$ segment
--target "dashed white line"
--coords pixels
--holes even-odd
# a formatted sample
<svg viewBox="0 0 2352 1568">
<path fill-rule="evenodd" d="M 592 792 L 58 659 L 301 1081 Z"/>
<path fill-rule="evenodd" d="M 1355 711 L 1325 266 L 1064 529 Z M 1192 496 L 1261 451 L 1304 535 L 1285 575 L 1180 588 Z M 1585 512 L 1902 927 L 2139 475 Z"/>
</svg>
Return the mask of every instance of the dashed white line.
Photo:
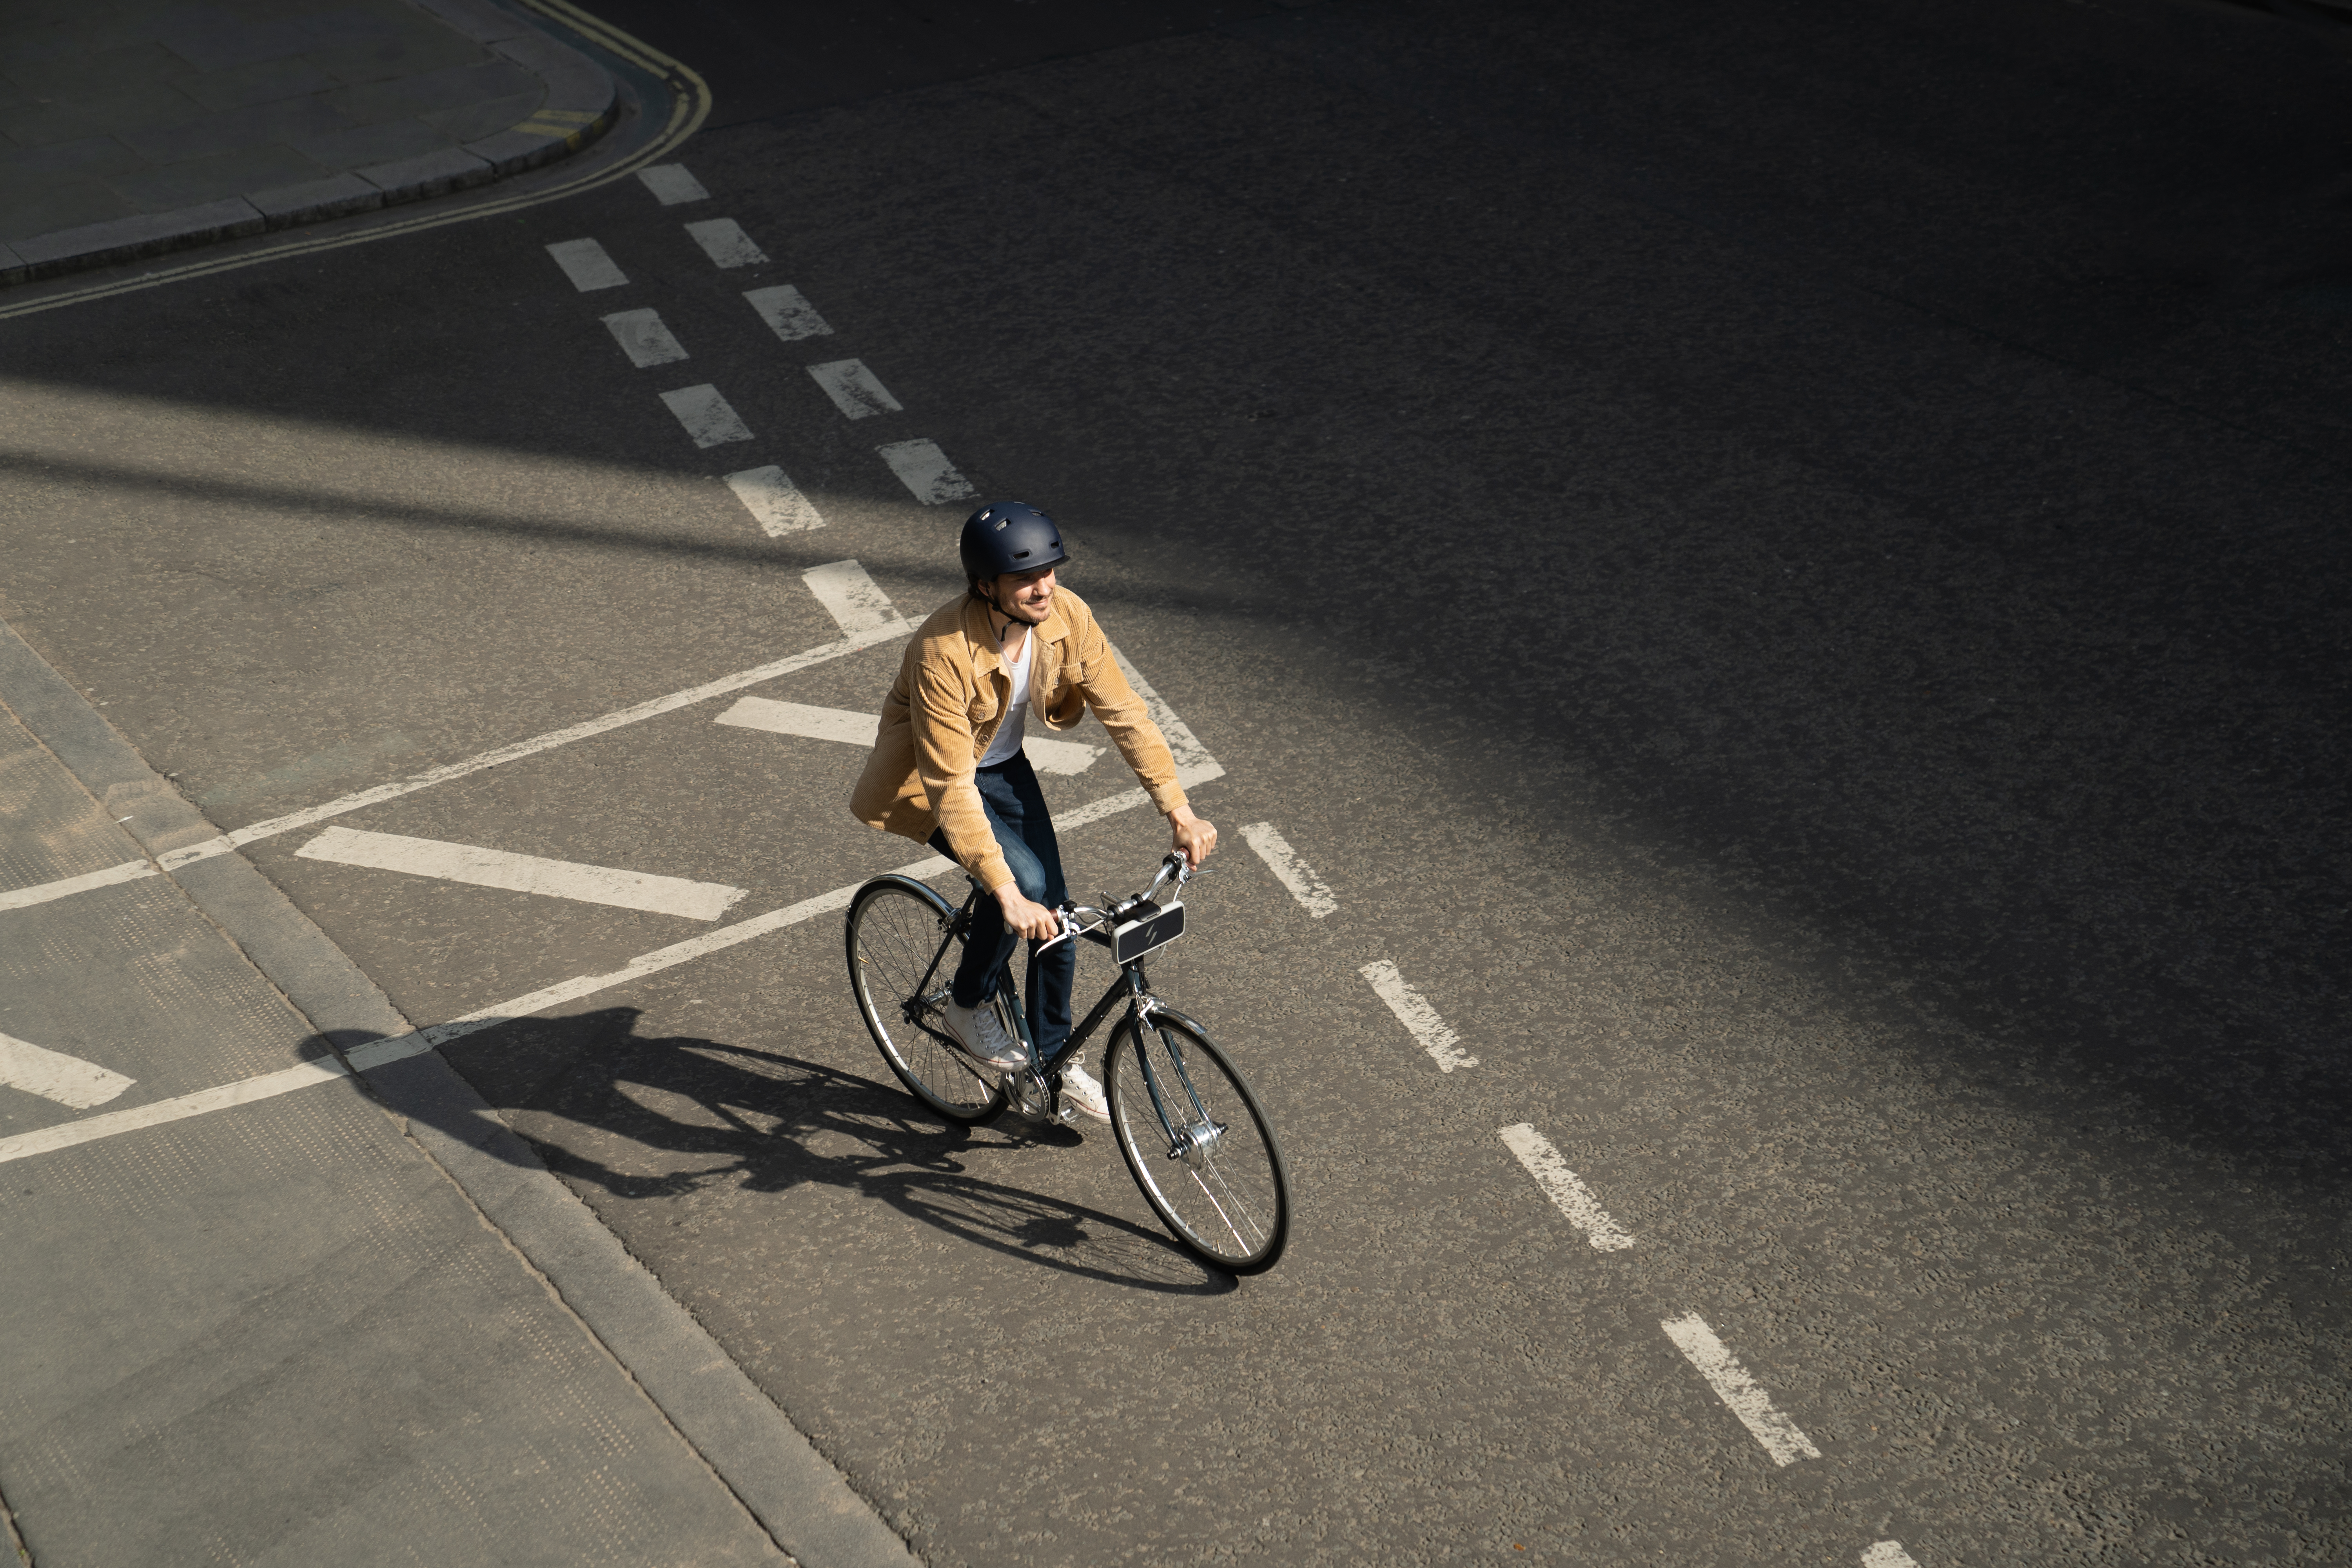
<svg viewBox="0 0 2352 1568">
<path fill-rule="evenodd" d="M 1300 858 L 1271 823 L 1261 822 L 1242 826 L 1240 834 L 1277 879 L 1312 917 L 1319 919 L 1337 911 L 1339 905 L 1331 890 Z"/>
<path fill-rule="evenodd" d="M 1393 963 L 1382 959 L 1364 965 L 1360 971 L 1381 999 L 1443 1071 L 1450 1073 L 1459 1068 L 1476 1067 L 1478 1058 L 1461 1051 L 1458 1036 L 1419 993 L 1404 982 Z"/>
<path fill-rule="evenodd" d="M 803 583 L 845 632 L 855 634 L 900 621 L 897 610 L 858 562 L 853 559 L 819 565 L 803 573 Z"/>
<path fill-rule="evenodd" d="M 1677 1319 L 1661 1321 L 1663 1329 L 1715 1392 L 1778 1465 L 1785 1467 L 1805 1458 L 1821 1458 L 1821 1452 L 1790 1417 L 1779 1410 L 1701 1317 L 1695 1312 Z"/>
<path fill-rule="evenodd" d="M 594 238 L 580 238 L 550 244 L 545 247 L 579 291 L 586 292 L 624 286 L 629 281 Z"/>
<path fill-rule="evenodd" d="M 121 863 L 108 868 L 47 883 L 0 892 L 0 911 L 26 907 L 159 873 L 156 865 L 144 859 Z"/>
<path fill-rule="evenodd" d="M 748 891 L 724 885 L 524 855 L 479 847 L 331 826 L 297 851 L 297 857 L 473 885 L 705 921 L 716 920 Z"/>
<path fill-rule="evenodd" d="M 0 1083 L 82 1110 L 116 1099 L 137 1080 L 74 1056 L 47 1048 L 0 1033 Z"/>
<path fill-rule="evenodd" d="M 706 448 L 720 444 L 752 439 L 752 433 L 713 384 L 705 384 L 663 392 L 660 396 L 698 447 Z"/>
<path fill-rule="evenodd" d="M 779 537 L 786 533 L 811 531 L 824 526 L 824 520 L 814 504 L 798 489 L 779 467 L 772 465 L 726 475 L 725 481 L 770 537 Z"/>
<path fill-rule="evenodd" d="M 1636 1243 L 1601 1206 L 1580 1178 L 1568 1165 L 1552 1144 L 1528 1123 L 1501 1128 L 1498 1134 L 1552 1203 L 1584 1235 L 1593 1248 L 1605 1251 L 1629 1248 Z"/>
<path fill-rule="evenodd" d="M 1896 1539 L 1877 1542 L 1864 1550 L 1861 1555 L 1862 1568 L 1920 1568 L 1916 1561 Z"/>
<path fill-rule="evenodd" d="M 689 223 L 684 226 L 688 233 L 719 268 L 728 269 L 765 263 L 769 259 L 735 219 L 723 217 Z"/>
<path fill-rule="evenodd" d="M 602 318 L 603 322 L 635 366 L 642 368 L 684 360 L 689 356 L 665 324 L 656 310 L 649 308 L 612 313 Z"/>
<path fill-rule="evenodd" d="M 797 289 L 788 284 L 745 291 L 744 298 L 780 340 L 789 342 L 817 335 L 829 335 L 834 331 Z"/>
<path fill-rule="evenodd" d="M 708 199 L 709 193 L 681 163 L 672 163 L 649 166 L 637 171 L 637 177 L 665 207 Z"/>
<path fill-rule="evenodd" d="M 878 717 L 872 713 L 824 708 L 755 697 L 744 697 L 716 717 L 714 722 L 768 732 L 872 747 L 878 729 Z M 1037 773 L 1067 775 L 1085 773 L 1103 752 L 1103 748 L 1079 742 L 1025 737 L 1023 748 Z"/>
<path fill-rule="evenodd" d="M 883 445 L 876 449 L 917 500 L 929 505 L 974 498 L 978 492 L 950 462 L 940 447 L 929 439 L 913 439 Z"/>
<path fill-rule="evenodd" d="M 809 365 L 806 371 L 845 416 L 856 419 L 903 409 L 898 401 L 860 360 L 851 359 Z"/>
</svg>

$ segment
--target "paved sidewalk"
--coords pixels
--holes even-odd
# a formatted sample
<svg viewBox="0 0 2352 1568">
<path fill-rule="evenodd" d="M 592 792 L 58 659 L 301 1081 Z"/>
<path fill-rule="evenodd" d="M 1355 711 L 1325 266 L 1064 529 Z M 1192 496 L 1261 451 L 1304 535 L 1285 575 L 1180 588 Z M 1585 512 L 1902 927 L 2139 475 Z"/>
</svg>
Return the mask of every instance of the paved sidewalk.
<svg viewBox="0 0 2352 1568">
<path fill-rule="evenodd" d="M 701 1330 L 436 1054 L 354 1075 L 347 1052 L 405 1024 L 362 973 L 238 855 L 13 906 L 5 891 L 122 865 L 212 830 L 56 673 L 3 626 L 0 632 L 0 1498 L 36 1563 L 750 1563 L 799 1561 L 814 1568 L 912 1568 L 904 1546 Z M 292 1070 L 317 1078 L 299 1090 L 238 1104 L 234 1087 Z M 186 1095 L 229 1089 L 213 1113 L 165 1120 Z"/>
<path fill-rule="evenodd" d="M 518 14 L 476 0 L 13 0 L 0 7 L 0 283 L 21 281 L 220 239 L 305 224 L 479 184 L 563 156 L 606 129 L 616 112 L 615 84 L 604 69 Z"/>
</svg>

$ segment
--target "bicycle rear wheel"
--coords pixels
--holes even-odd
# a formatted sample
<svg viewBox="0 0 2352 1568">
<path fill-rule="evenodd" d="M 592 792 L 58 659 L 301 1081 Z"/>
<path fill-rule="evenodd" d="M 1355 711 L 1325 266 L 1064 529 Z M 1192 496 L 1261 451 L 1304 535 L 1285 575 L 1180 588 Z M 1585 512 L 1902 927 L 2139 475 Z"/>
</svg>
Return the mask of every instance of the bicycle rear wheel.
<svg viewBox="0 0 2352 1568">
<path fill-rule="evenodd" d="M 952 1121 L 970 1124 L 987 1121 L 1003 1110 L 1005 1096 L 998 1083 L 984 1079 L 920 1026 L 945 1028 L 937 1015 L 960 956 L 960 944 L 943 942 L 954 910 L 930 888 L 894 874 L 870 880 L 855 896 L 845 924 L 850 980 L 860 1014 L 887 1064 L 908 1090 L 934 1111 Z"/>
<path fill-rule="evenodd" d="M 1113 1130 L 1122 1155 L 1146 1201 L 1180 1241 L 1204 1260 L 1235 1274 L 1254 1273 L 1273 1266 L 1286 1244 L 1290 1205 L 1286 1165 L 1269 1123 L 1241 1074 L 1193 1020 L 1158 1009 L 1139 1041 L 1130 1020 L 1122 1020 L 1106 1054 L 1105 1077 Z"/>
</svg>

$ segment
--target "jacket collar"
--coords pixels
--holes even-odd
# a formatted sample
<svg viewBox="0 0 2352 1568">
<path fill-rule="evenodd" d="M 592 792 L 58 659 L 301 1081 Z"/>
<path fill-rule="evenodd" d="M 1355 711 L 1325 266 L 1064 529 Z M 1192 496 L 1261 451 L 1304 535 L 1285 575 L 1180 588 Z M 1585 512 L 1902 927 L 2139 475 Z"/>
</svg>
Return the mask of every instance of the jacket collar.
<svg viewBox="0 0 2352 1568">
<path fill-rule="evenodd" d="M 1002 670 L 1003 662 L 990 626 L 988 608 L 979 601 L 967 595 L 962 626 L 972 653 L 975 670 L 982 676 Z M 1067 621 L 1063 617 L 1057 593 L 1056 601 L 1045 621 L 1031 628 L 1032 637 L 1045 642 L 1066 642 L 1070 634 Z"/>
</svg>

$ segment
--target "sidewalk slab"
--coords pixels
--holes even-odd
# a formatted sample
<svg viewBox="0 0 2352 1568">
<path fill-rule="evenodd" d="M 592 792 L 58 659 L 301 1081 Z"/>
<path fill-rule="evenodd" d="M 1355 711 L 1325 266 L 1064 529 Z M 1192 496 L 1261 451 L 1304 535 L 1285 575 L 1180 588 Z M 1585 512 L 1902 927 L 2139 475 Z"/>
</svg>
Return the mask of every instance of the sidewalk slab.
<svg viewBox="0 0 2352 1568">
<path fill-rule="evenodd" d="M 0 1481 L 36 1562 L 164 1564 L 206 1560 L 259 1563 L 782 1563 L 783 1555 L 596 1343 L 472 1212 L 461 1195 L 355 1087 L 338 1084 L 124 1140 L 91 1143 L 11 1169 L 0 1212 L 12 1264 L 0 1277 L 0 1309 L 12 1327 L 0 1352 Z"/>
<path fill-rule="evenodd" d="M 396 1121 L 349 1079 L 276 1100 L 0 1165 L 0 1489 L 36 1562 L 167 1564 L 203 1559 L 257 1563 L 783 1563 L 775 1543 L 626 1373 Z M 172 879 L 155 876 L 0 918 L 0 1029 L 132 1078 L 111 1111 L 329 1054 L 329 1045 Z M 0 790 L 17 804 L 1 865 L 11 881 L 76 874 L 139 847 L 9 709 L 0 707 Z M 85 1112 L 15 1087 L 0 1087 L 0 1135 L 74 1120 Z M 138 788 L 108 790 L 136 821 Z"/>
<path fill-rule="evenodd" d="M 25 0 L 0 9 L 0 284 L 20 282 L 447 194 L 553 162 L 599 136 L 618 117 L 619 91 L 607 71 L 525 18 L 484 0 L 125 0 L 106 6 Z"/>
</svg>

